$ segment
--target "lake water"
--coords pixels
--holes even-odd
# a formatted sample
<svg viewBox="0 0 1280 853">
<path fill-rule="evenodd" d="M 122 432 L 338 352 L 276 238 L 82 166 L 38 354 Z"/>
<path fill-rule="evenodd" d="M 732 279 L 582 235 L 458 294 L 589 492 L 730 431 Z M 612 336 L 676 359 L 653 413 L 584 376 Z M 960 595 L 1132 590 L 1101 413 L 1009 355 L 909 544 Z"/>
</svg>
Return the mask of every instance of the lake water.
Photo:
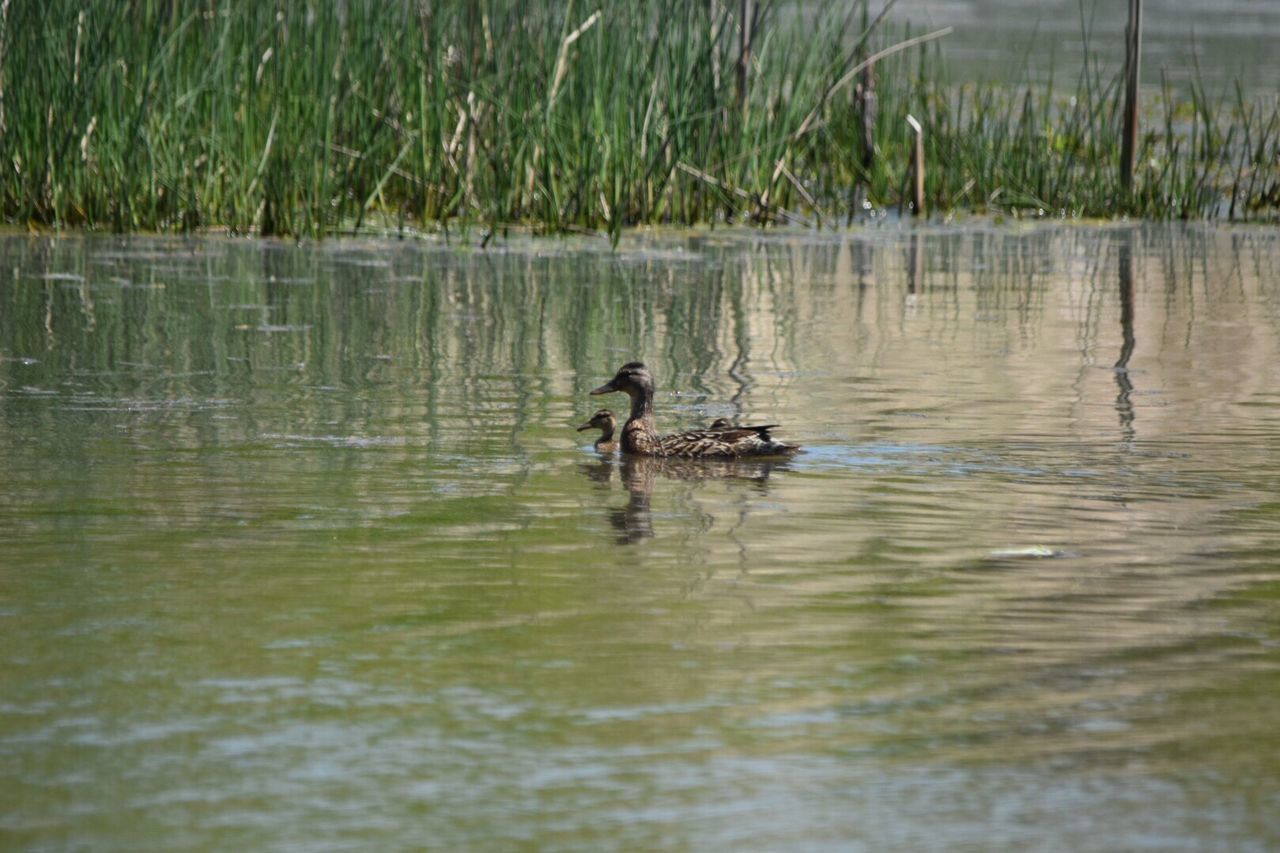
<svg viewBox="0 0 1280 853">
<path fill-rule="evenodd" d="M 616 252 L 598 241 L 386 242 L 336 240 L 304 245 L 227 239 L 0 237 L 0 847 L 25 850 L 700 849 L 1277 849 L 1280 831 L 1280 230 L 1197 226 L 888 225 L 846 234 L 726 232 L 628 236 Z M 636 357 L 654 369 L 660 426 L 676 430 L 719 418 L 784 424 L 776 435 L 809 451 L 783 464 L 649 465 L 599 457 L 577 427 L 604 401 L 585 394 Z"/>
<path fill-rule="evenodd" d="M 913 0 L 895 5 L 886 20 L 909 23 L 916 32 L 950 26 L 954 31 L 941 42 L 958 80 L 1046 81 L 1052 75 L 1060 92 L 1074 92 L 1085 54 L 1104 69 L 1104 81 L 1119 73 L 1123 64 L 1125 28 L 1129 4 L 1123 0 Z M 1212 102 L 1234 103 L 1233 81 L 1239 79 L 1247 94 L 1274 96 L 1280 79 L 1280 66 L 1275 45 L 1280 36 L 1280 3 L 1273 0 L 1144 0 L 1141 67 L 1144 84 L 1154 89 L 1160 86 L 1163 72 L 1176 88 L 1184 90 L 1197 77 L 1207 88 Z M 884 3 L 874 2 L 877 11 Z"/>
</svg>

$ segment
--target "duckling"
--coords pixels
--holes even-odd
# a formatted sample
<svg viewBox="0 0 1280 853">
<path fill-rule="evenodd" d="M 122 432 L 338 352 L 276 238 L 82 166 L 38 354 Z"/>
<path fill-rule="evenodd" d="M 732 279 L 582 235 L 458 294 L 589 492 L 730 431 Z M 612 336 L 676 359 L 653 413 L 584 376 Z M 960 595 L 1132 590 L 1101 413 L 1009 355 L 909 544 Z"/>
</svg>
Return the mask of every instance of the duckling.
<svg viewBox="0 0 1280 853">
<path fill-rule="evenodd" d="M 619 443 L 614 437 L 616 426 L 616 417 L 609 409 L 601 409 L 594 414 L 589 421 L 576 429 L 580 432 L 592 429 L 600 429 L 602 433 L 594 444 L 594 448 L 601 453 L 613 453 L 618 449 Z"/>
<path fill-rule="evenodd" d="M 769 432 L 776 424 L 756 426 L 731 426 L 720 418 L 710 428 L 663 436 L 657 433 L 653 410 L 654 384 L 650 370 L 642 362 L 630 362 L 621 368 L 612 380 L 589 393 L 595 395 L 619 392 L 626 393 L 631 401 L 631 411 L 622 433 L 621 448 L 624 453 L 662 457 L 738 458 L 756 456 L 794 454 L 800 447 L 773 440 Z"/>
</svg>

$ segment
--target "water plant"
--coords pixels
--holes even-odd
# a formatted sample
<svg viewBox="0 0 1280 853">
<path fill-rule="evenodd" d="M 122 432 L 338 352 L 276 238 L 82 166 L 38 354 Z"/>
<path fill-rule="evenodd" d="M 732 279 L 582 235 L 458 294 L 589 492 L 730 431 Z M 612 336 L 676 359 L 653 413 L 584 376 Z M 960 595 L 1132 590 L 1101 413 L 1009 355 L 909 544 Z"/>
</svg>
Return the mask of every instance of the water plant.
<svg viewBox="0 0 1280 853">
<path fill-rule="evenodd" d="M 601 6 L 533 0 L 482 0 L 474 3 L 350 0 L 346 3 L 141 0 L 0 1 L 0 216 L 13 225 L 159 230 L 223 227 L 236 232 L 316 235 L 380 224 L 528 224 L 545 231 L 607 231 L 638 224 L 733 221 L 833 223 L 873 210 L 901 207 L 908 197 L 909 113 L 924 127 L 927 208 L 1032 211 L 1069 215 L 1275 219 L 1280 213 L 1280 102 L 1275 95 L 1213 99 L 1197 84 L 1184 96 L 1167 86 L 1146 114 L 1131 190 L 1119 182 L 1120 88 L 1095 60 L 1066 95 L 1042 86 L 1011 87 L 949 80 L 936 34 L 894 30 L 889 16 L 869 17 L 866 3 L 820 5 L 802 20 L 791 8 L 768 2 L 649 0 Z M 869 113 L 858 67 L 875 57 L 875 111 Z"/>
</svg>

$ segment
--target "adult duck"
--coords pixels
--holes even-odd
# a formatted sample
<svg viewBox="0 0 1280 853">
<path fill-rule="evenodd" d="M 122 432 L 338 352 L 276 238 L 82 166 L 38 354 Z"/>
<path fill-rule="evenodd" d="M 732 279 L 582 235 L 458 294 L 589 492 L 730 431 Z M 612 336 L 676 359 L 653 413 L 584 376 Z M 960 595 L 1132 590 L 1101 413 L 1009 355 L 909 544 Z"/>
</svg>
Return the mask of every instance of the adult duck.
<svg viewBox="0 0 1280 853">
<path fill-rule="evenodd" d="M 618 392 L 628 394 L 631 402 L 630 416 L 622 430 L 621 448 L 624 453 L 657 457 L 711 458 L 736 458 L 785 455 L 796 453 L 800 448 L 773 440 L 769 432 L 776 424 L 757 426 L 724 426 L 667 435 L 658 435 L 653 411 L 654 381 L 648 368 L 642 362 L 631 362 L 623 366 L 609 382 L 591 391 L 592 396 Z"/>
<path fill-rule="evenodd" d="M 594 442 L 594 448 L 601 453 L 613 453 L 618 449 L 619 443 L 614 436 L 616 425 L 615 415 L 609 409 L 601 409 L 594 414 L 591 419 L 576 429 L 580 432 L 592 429 L 601 429 L 601 436 Z"/>
</svg>

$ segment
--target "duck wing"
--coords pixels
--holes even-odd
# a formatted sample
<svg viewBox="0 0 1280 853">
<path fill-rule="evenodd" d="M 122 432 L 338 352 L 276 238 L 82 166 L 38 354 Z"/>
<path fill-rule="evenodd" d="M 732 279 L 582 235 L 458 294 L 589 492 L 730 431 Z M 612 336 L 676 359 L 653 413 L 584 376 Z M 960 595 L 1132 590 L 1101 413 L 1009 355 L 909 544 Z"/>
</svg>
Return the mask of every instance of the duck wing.
<svg viewBox="0 0 1280 853">
<path fill-rule="evenodd" d="M 797 447 L 774 441 L 768 432 L 779 425 L 771 424 L 756 426 L 737 426 L 714 429 L 702 429 L 664 436 L 659 439 L 661 455 L 684 457 L 735 457 L 792 453 Z"/>
</svg>

